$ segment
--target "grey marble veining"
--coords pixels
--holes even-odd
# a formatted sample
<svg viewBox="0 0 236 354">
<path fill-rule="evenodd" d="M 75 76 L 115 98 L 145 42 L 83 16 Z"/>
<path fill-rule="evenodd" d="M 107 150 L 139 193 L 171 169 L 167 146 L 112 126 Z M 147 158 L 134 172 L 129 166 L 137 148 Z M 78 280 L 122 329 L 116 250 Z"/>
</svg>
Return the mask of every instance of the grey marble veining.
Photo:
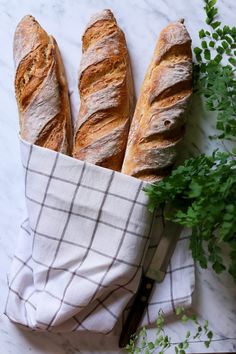
<svg viewBox="0 0 236 354">
<path fill-rule="evenodd" d="M 0 264 L 1 268 L 0 279 L 0 332 L 1 354 L 60 354 L 91 353 L 121 353 L 117 346 L 118 329 L 113 336 L 105 337 L 100 335 L 76 334 L 47 334 L 27 332 L 20 329 L 12 324 L 2 315 L 7 291 L 7 283 L 6 276 L 14 250 L 17 238 L 18 228 L 24 212 L 24 186 L 19 153 L 18 132 L 18 116 L 14 93 L 14 70 L 12 52 L 12 42 L 15 28 L 19 20 L 26 14 L 33 14 L 47 31 L 55 36 L 61 50 L 66 69 L 72 106 L 73 115 L 74 119 L 78 113 L 79 99 L 77 89 L 77 80 L 79 63 L 81 56 L 81 37 L 86 24 L 93 13 L 105 8 L 110 8 L 114 13 L 119 24 L 125 33 L 130 53 L 135 84 L 136 93 L 138 94 L 146 69 L 150 61 L 157 37 L 161 29 L 170 21 L 174 21 L 184 17 L 186 25 L 193 40 L 193 46 L 198 45 L 198 30 L 204 25 L 203 0 L 79 0 L 20 0 L 0 0 L 0 118 L 1 122 L 0 137 L 0 249 Z M 225 274 L 219 277 L 214 274 L 209 270 L 196 269 L 196 286 L 193 309 L 200 317 L 209 320 L 209 325 L 216 335 L 209 351 L 226 351 L 231 352 L 236 350 L 236 288 L 229 276 Z M 189 151 L 196 154 L 200 151 L 210 152 L 218 145 L 209 141 L 208 136 L 213 133 L 214 117 L 205 113 L 200 99 L 195 96 L 189 116 L 189 122 L 185 141 Z M 218 0 L 221 19 L 231 25 L 235 25 L 236 2 L 232 0 Z M 178 322 L 170 322 L 167 327 L 174 341 L 178 341 L 186 329 Z M 191 352 L 206 352 L 203 343 L 196 343 L 191 345 Z M 154 336 L 154 329 L 149 329 L 150 336 Z"/>
</svg>

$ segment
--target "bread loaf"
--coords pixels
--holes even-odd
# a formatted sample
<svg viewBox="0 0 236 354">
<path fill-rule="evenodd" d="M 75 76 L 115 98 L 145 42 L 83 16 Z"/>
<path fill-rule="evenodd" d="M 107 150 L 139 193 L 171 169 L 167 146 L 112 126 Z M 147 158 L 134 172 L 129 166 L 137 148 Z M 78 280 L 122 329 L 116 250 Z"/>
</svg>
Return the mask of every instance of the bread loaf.
<svg viewBox="0 0 236 354">
<path fill-rule="evenodd" d="M 85 31 L 82 40 L 83 50 L 79 76 L 79 89 L 81 104 L 77 124 L 73 150 L 73 156 L 78 159 L 85 160 L 91 163 L 115 170 L 119 171 L 121 168 L 125 151 L 130 123 L 134 108 L 134 93 L 132 77 L 129 58 L 124 34 L 118 26 L 112 12 L 108 10 L 104 10 L 92 18 Z"/>
<path fill-rule="evenodd" d="M 160 37 L 157 43 L 152 60 L 145 77 L 135 111 L 129 135 L 125 157 L 122 169 L 123 173 L 139 178 L 146 181 L 153 182 L 160 180 L 169 173 L 175 162 L 177 153 L 177 148 L 184 134 L 186 118 L 186 112 L 192 92 L 192 63 L 191 40 L 182 20 L 176 23 L 171 23 L 161 32 Z"/>
<path fill-rule="evenodd" d="M 32 16 L 25 16 L 20 22 L 17 27 L 14 38 L 14 58 L 16 70 L 15 83 L 15 89 L 20 119 L 20 133 L 21 137 L 29 142 L 57 151 L 70 154 L 72 147 L 71 116 L 67 84 L 63 65 L 57 44 L 54 38 L 46 33 L 38 23 Z"/>
</svg>

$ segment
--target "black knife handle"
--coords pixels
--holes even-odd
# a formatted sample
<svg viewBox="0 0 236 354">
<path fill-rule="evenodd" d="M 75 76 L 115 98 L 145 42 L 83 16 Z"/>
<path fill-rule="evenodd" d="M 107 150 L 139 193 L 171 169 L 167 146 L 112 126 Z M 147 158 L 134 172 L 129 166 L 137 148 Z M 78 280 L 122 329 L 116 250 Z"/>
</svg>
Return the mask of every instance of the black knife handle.
<svg viewBox="0 0 236 354">
<path fill-rule="evenodd" d="M 155 281 L 152 279 L 143 276 L 140 283 L 139 288 L 135 296 L 134 302 L 133 303 L 130 309 L 129 313 L 122 330 L 119 341 L 119 346 L 120 348 L 124 347 L 129 343 L 130 337 L 130 336 L 136 332 L 139 324 L 143 316 L 143 314 L 148 303 L 149 298 Z"/>
</svg>

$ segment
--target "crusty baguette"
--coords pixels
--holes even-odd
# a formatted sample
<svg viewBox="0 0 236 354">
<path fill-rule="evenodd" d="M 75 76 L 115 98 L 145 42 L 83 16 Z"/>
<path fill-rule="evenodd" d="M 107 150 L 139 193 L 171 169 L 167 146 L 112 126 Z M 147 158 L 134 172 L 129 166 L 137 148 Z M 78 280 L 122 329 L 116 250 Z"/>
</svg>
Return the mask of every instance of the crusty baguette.
<svg viewBox="0 0 236 354">
<path fill-rule="evenodd" d="M 31 16 L 25 16 L 17 26 L 14 38 L 14 58 L 16 70 L 15 83 L 15 89 L 20 119 L 20 133 L 21 137 L 29 142 L 57 151 L 69 154 L 71 153 L 72 145 L 71 117 L 67 83 L 64 68 L 58 47 L 54 38 L 46 33 L 35 19 Z"/>
<path fill-rule="evenodd" d="M 159 180 L 169 173 L 175 162 L 177 153 L 177 148 L 183 136 L 186 119 L 186 111 L 192 92 L 192 63 L 191 40 L 182 20 L 176 23 L 170 23 L 161 33 L 154 52 L 154 55 L 145 77 L 135 111 L 130 130 L 128 141 L 122 172 L 149 182 L 154 182 Z"/>
<path fill-rule="evenodd" d="M 82 39 L 83 45 L 83 50 L 79 76 L 79 89 L 81 104 L 77 124 L 73 150 L 73 156 L 78 159 L 85 160 L 91 163 L 111 169 L 120 171 L 124 156 L 130 123 L 134 108 L 134 93 L 132 77 L 129 58 L 124 34 L 118 26 L 114 17 L 110 10 L 105 10 L 91 18 Z"/>
</svg>

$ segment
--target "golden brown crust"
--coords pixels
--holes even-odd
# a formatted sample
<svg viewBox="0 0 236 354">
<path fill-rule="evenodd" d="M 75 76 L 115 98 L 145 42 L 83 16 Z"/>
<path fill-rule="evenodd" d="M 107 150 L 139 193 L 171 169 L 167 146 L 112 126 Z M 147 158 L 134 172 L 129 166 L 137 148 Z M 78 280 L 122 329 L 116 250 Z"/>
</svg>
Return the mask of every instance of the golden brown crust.
<svg viewBox="0 0 236 354">
<path fill-rule="evenodd" d="M 186 112 L 192 93 L 192 63 L 191 40 L 189 35 L 182 21 L 175 23 L 170 23 L 161 33 L 154 52 L 154 55 L 147 71 L 141 90 L 130 129 L 124 162 L 122 168 L 123 173 L 151 182 L 157 181 L 161 179 L 169 173 L 175 162 L 177 153 L 177 148 L 184 134 L 184 129 L 186 118 Z"/>
<path fill-rule="evenodd" d="M 78 118 L 73 150 L 73 156 L 78 159 L 85 160 L 98 165 L 119 171 L 122 165 L 130 123 L 134 107 L 134 93 L 132 77 L 129 58 L 124 34 L 117 25 L 116 21 L 110 10 L 105 10 L 92 18 L 87 27 L 83 36 L 83 53 L 80 67 L 79 82 L 79 91 L 81 100 L 81 104 Z"/>
<path fill-rule="evenodd" d="M 71 125 L 71 117 L 67 83 L 64 68 L 58 47 L 55 39 L 47 34 L 32 16 L 25 16 L 18 25 L 15 33 L 14 42 L 14 57 L 16 69 L 15 84 L 15 89 L 20 119 L 20 133 L 22 138 L 32 143 L 51 149 L 69 154 L 71 153 L 72 138 Z"/>
</svg>

